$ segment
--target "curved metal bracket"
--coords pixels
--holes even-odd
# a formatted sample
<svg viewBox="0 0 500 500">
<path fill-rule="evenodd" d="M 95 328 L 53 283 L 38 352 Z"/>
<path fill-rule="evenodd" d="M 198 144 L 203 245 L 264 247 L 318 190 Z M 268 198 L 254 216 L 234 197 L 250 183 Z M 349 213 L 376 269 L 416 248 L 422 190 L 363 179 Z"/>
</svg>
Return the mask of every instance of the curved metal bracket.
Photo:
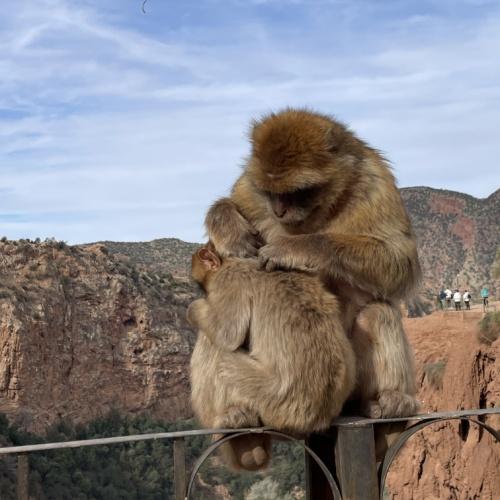
<svg viewBox="0 0 500 500">
<path fill-rule="evenodd" d="M 229 441 L 237 437 L 258 433 L 274 436 L 286 440 L 299 443 L 303 448 L 314 460 L 324 473 L 332 492 L 334 500 L 342 500 L 342 498 L 337 484 L 332 474 L 324 463 L 314 451 L 302 441 L 286 434 L 277 431 L 269 430 L 260 430 L 256 432 L 249 431 L 241 432 L 237 432 L 227 435 L 211 444 L 197 460 L 194 465 L 193 469 L 191 473 L 185 497 L 185 500 L 190 500 L 195 479 L 201 467 L 212 453 L 224 443 Z"/>
<path fill-rule="evenodd" d="M 383 495 L 385 483 L 389 469 L 401 449 L 409 438 L 427 426 L 439 422 L 444 422 L 450 420 L 470 421 L 478 425 L 488 431 L 500 443 L 500 431 L 497 430 L 482 422 L 466 416 L 452 416 L 447 418 L 438 418 L 426 420 L 413 425 L 404 431 L 397 439 L 387 452 L 381 467 L 380 480 L 380 485 L 379 489 L 380 493 L 380 500 L 383 500 Z"/>
</svg>

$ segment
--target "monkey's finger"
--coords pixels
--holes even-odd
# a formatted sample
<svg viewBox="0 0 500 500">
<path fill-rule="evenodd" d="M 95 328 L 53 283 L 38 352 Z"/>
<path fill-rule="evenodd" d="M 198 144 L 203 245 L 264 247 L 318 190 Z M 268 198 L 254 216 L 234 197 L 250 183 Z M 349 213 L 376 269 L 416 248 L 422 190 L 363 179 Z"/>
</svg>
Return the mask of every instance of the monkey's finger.
<svg viewBox="0 0 500 500">
<path fill-rule="evenodd" d="M 280 268 L 279 264 L 271 258 L 268 258 L 266 261 L 264 266 L 263 266 L 266 271 L 269 272 L 275 271 L 275 270 Z"/>
<path fill-rule="evenodd" d="M 261 248 L 265 243 L 262 237 L 258 233 L 256 234 L 251 234 L 249 239 L 252 246 L 257 249 Z"/>
<path fill-rule="evenodd" d="M 262 255 L 263 254 L 258 254 L 258 258 L 259 266 L 261 269 L 265 269 L 266 267 L 267 261 L 268 263 L 268 258 Z"/>
<path fill-rule="evenodd" d="M 256 234 L 251 234 L 253 235 L 254 245 L 256 248 L 260 248 L 265 245 L 265 241 L 261 235 L 261 234 L 257 232 Z"/>
<path fill-rule="evenodd" d="M 255 257 L 258 255 L 258 248 L 250 244 L 249 244 L 247 245 L 246 245 L 243 251 L 241 256 L 242 258 Z"/>
</svg>

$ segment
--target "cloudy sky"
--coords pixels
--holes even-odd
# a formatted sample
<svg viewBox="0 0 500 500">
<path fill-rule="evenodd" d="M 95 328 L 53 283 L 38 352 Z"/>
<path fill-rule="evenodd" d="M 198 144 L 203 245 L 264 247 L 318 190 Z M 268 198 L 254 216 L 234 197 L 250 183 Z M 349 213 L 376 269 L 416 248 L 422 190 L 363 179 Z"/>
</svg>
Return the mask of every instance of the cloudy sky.
<svg viewBox="0 0 500 500">
<path fill-rule="evenodd" d="M 229 190 L 248 151 L 247 131 L 250 119 L 285 106 L 308 106 L 339 117 L 391 160 L 400 186 L 424 185 L 461 191 L 484 198 L 500 186 L 500 2 L 483 0 L 148 0 L 142 13 L 142 0 L 19 0 L 3 3 L 0 18 L 0 234 L 10 238 L 51 236 L 74 243 L 102 240 L 147 240 L 170 235 L 194 242 L 203 238 L 202 218 L 209 203 Z"/>
</svg>

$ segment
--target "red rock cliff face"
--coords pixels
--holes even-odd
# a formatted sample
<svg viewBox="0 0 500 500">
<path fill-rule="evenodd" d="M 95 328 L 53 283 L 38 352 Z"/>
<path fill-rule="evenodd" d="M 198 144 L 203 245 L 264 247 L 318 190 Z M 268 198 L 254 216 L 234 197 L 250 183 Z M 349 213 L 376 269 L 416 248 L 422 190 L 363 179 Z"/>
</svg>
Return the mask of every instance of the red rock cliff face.
<svg viewBox="0 0 500 500">
<path fill-rule="evenodd" d="M 497 249 L 500 245 L 500 190 L 495 191 L 487 199 L 477 199 L 471 196 L 456 192 L 423 187 L 401 188 L 401 194 L 411 220 L 417 239 L 418 248 L 423 274 L 422 290 L 433 299 L 442 286 L 471 290 L 475 298 L 479 298 L 479 291 L 485 284 L 489 285 L 491 294 L 500 288 L 500 282 L 490 273 Z"/>
<path fill-rule="evenodd" d="M 444 313 L 435 313 L 428 317 L 406 320 L 406 328 L 416 353 L 418 376 L 421 385 L 419 393 L 425 411 L 439 411 L 500 406 L 500 338 L 490 346 L 479 343 L 476 337 L 477 323 L 481 316 L 481 312 L 456 313 L 451 311 Z M 388 483 L 391 498 L 405 500 L 462 499 L 500 499 L 500 447 L 489 434 L 473 424 L 464 424 L 454 421 L 450 423 L 436 423 L 411 438 L 390 472 Z M 500 415 L 481 419 L 496 429 L 500 428 Z M 433 380 L 432 367 L 439 369 Z M 446 363 L 443 371 L 441 362 Z"/>
<path fill-rule="evenodd" d="M 172 420 L 190 415 L 189 401 L 188 364 L 192 335 L 184 319 L 186 304 L 191 300 L 192 292 L 187 285 L 176 283 L 171 276 L 139 273 L 125 261 L 108 255 L 102 246 L 97 245 L 84 248 L 70 247 L 54 242 L 36 244 L 23 242 L 2 242 L 0 247 L 0 409 L 29 430 L 40 431 L 59 417 L 68 417 L 76 421 L 86 421 L 106 412 L 113 406 L 130 413 L 146 412 L 151 415 Z"/>
</svg>

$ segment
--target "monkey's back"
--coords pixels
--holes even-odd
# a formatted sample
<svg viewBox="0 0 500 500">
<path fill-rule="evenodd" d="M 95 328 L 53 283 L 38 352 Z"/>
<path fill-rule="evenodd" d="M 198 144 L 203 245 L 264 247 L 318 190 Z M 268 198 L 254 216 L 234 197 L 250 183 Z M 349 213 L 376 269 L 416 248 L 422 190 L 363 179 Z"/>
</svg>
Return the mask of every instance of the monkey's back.
<svg viewBox="0 0 500 500">
<path fill-rule="evenodd" d="M 252 305 L 251 322 L 248 341 L 250 356 L 261 363 L 273 386 L 272 390 L 274 397 L 267 402 L 267 410 L 259 408 L 265 423 L 277 427 L 306 432 L 326 428 L 334 416 L 338 415 L 345 400 L 353 388 L 355 375 L 355 361 L 353 352 L 341 322 L 339 305 L 336 297 L 327 290 L 317 276 L 295 271 L 281 271 L 267 272 L 259 269 L 257 262 L 249 260 L 231 259 L 227 271 L 229 276 L 233 273 L 235 279 L 243 279 L 251 294 Z"/>
</svg>

